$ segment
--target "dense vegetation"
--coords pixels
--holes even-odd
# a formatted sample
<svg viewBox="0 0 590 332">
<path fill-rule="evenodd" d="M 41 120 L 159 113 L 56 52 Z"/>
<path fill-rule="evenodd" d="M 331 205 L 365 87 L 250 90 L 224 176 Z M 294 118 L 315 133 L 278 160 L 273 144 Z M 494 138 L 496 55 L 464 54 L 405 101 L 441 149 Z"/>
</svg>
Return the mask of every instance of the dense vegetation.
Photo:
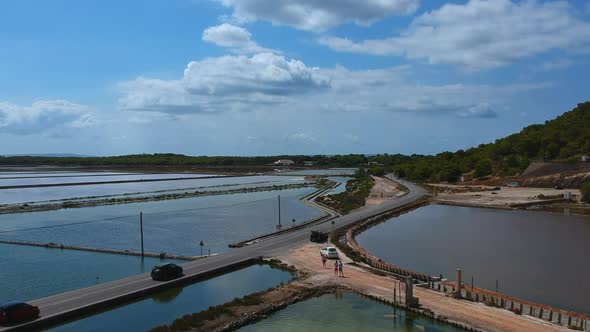
<svg viewBox="0 0 590 332">
<path fill-rule="evenodd" d="M 356 171 L 354 178 L 348 181 L 346 185 L 346 191 L 341 193 L 318 197 L 316 201 L 326 205 L 338 211 L 343 214 L 346 214 L 355 209 L 364 206 L 367 198 L 374 183 L 369 171 L 361 168 Z"/>
<path fill-rule="evenodd" d="M 460 150 L 453 153 L 445 152 L 432 156 L 414 155 L 410 156 L 398 155 L 372 157 L 372 161 L 379 161 L 384 165 L 392 167 L 399 176 L 420 181 L 457 181 L 462 174 L 471 172 L 477 178 L 490 175 L 507 176 L 517 175 L 527 168 L 532 161 L 561 161 L 572 162 L 579 161 L 582 155 L 590 153 L 590 102 L 586 102 L 554 119 L 541 124 L 528 126 L 520 132 L 498 140 L 493 143 L 485 144 L 466 150 Z"/>
</svg>

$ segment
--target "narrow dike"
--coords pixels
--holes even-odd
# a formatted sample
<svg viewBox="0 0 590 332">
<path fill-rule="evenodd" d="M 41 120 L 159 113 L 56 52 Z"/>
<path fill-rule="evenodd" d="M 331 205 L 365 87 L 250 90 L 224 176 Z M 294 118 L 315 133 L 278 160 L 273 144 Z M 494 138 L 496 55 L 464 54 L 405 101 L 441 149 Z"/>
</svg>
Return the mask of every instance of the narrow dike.
<svg viewBox="0 0 590 332">
<path fill-rule="evenodd" d="M 207 191 L 198 191 L 169 194 L 162 194 L 150 196 L 129 197 L 119 198 L 106 198 L 86 200 L 67 201 L 60 203 L 36 204 L 12 204 L 0 206 L 0 214 L 6 214 L 55 210 L 67 208 L 77 208 L 134 203 L 180 199 L 194 197 L 198 197 L 235 194 L 282 190 L 305 188 L 316 185 L 315 182 L 305 182 L 304 183 L 294 184 L 265 186 L 250 188 L 245 188 L 225 190 Z"/>
</svg>

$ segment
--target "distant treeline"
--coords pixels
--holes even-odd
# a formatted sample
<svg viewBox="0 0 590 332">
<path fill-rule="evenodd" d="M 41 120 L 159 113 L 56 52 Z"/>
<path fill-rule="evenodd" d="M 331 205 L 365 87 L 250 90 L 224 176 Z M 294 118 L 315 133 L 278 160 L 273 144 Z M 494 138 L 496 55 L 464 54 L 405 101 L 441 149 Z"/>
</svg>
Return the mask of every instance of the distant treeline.
<svg viewBox="0 0 590 332">
<path fill-rule="evenodd" d="M 136 167 L 149 166 L 256 166 L 271 165 L 276 161 L 282 159 L 286 159 L 294 161 L 296 166 L 304 166 L 306 162 L 310 162 L 315 166 L 326 166 L 355 167 L 363 164 L 367 162 L 367 156 L 358 154 L 325 156 L 323 155 L 309 156 L 301 155 L 293 155 L 242 157 L 230 156 L 189 156 L 178 154 L 167 154 L 146 154 L 100 157 L 62 157 L 20 156 L 0 157 L 0 165 L 37 165 L 60 166 L 132 166 Z"/>
<path fill-rule="evenodd" d="M 289 155 L 246 157 L 218 156 L 188 156 L 176 154 L 147 154 L 101 157 L 30 157 L 24 156 L 0 157 L 0 165 L 44 165 L 67 166 L 128 166 L 132 167 L 161 166 L 255 166 L 272 165 L 275 160 L 286 159 L 294 161 L 296 166 L 306 166 L 312 164 L 317 167 L 357 167 L 369 164 L 371 174 L 380 175 L 393 170 L 401 177 L 419 181 L 457 181 L 462 174 L 470 173 L 477 178 L 492 175 L 506 176 L 517 175 L 527 168 L 531 162 L 536 160 L 576 162 L 584 155 L 590 153 L 590 102 L 579 104 L 576 108 L 542 124 L 528 126 L 518 133 L 471 149 L 452 152 L 445 152 L 435 155 L 414 155 L 388 154 L 369 156 L 361 154 L 337 155 L 325 156 Z"/>
</svg>

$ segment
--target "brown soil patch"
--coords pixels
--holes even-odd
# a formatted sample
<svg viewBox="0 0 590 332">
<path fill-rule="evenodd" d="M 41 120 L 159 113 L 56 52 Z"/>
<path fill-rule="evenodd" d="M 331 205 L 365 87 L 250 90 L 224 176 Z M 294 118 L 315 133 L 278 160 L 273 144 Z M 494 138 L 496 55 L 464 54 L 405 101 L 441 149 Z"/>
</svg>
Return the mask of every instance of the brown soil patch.
<svg viewBox="0 0 590 332">
<path fill-rule="evenodd" d="M 383 202 L 388 199 L 399 197 L 405 194 L 405 191 L 395 182 L 389 179 L 380 177 L 372 176 L 372 177 L 375 182 L 366 201 L 366 205 L 374 205 L 379 204 Z"/>
</svg>

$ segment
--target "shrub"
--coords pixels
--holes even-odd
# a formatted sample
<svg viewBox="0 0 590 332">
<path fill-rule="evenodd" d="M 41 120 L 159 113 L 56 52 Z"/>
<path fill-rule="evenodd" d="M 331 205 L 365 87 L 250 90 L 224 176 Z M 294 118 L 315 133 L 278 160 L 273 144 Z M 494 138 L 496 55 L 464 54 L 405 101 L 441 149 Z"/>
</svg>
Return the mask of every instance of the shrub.
<svg viewBox="0 0 590 332">
<path fill-rule="evenodd" d="M 581 198 L 583 202 L 590 203 L 590 181 L 587 181 L 582 184 L 580 189 L 581 193 Z"/>
</svg>

